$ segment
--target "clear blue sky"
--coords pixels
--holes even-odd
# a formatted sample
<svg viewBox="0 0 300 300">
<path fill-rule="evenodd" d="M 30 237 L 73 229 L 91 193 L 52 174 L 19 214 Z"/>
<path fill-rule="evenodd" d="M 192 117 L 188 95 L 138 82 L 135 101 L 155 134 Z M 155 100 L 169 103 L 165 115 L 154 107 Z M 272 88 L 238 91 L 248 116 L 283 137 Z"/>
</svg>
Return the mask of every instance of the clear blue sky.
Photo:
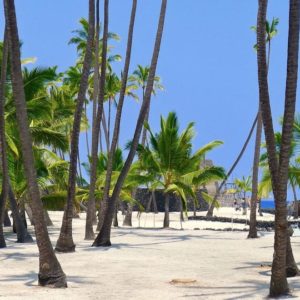
<svg viewBox="0 0 300 300">
<path fill-rule="evenodd" d="M 255 42 L 255 34 L 249 27 L 256 24 L 257 1 L 225 0 L 169 0 L 165 29 L 157 73 L 162 79 L 166 90 L 153 99 L 150 122 L 154 130 L 159 127 L 159 116 L 172 110 L 177 112 L 182 127 L 191 121 L 196 122 L 197 135 L 194 142 L 195 149 L 212 140 L 219 139 L 224 140 L 224 145 L 210 154 L 214 162 L 228 169 L 240 150 L 255 116 L 258 105 L 258 92 L 256 55 L 252 47 Z M 75 47 L 66 44 L 72 35 L 71 31 L 78 28 L 78 18 L 87 16 L 88 1 L 78 0 L 42 0 L 16 0 L 20 36 L 23 42 L 23 57 L 34 56 L 38 58 L 36 65 L 43 66 L 57 65 L 61 71 L 74 64 L 76 59 Z M 268 18 L 280 17 L 279 34 L 273 41 L 269 79 L 274 121 L 277 127 L 278 120 L 283 112 L 284 91 L 285 85 L 288 18 L 288 1 L 272 0 L 269 4 Z M 131 71 L 137 64 L 148 65 L 150 62 L 160 5 L 161 0 L 139 0 L 132 58 Z M 110 31 L 117 33 L 122 37 L 120 43 L 114 43 L 114 52 L 124 56 L 131 4 L 132 0 L 110 0 Z M 136 102 L 128 99 L 123 119 L 123 129 L 121 140 L 123 145 L 131 138 L 139 106 Z M 235 176 L 250 175 L 254 147 L 252 142 L 234 174 Z M 114 68 L 118 72 L 122 69 L 123 63 L 115 63 Z M 0 29 L 3 29 L 3 9 L 1 5 Z M 85 144 L 81 141 L 83 159 L 85 152 Z"/>
</svg>

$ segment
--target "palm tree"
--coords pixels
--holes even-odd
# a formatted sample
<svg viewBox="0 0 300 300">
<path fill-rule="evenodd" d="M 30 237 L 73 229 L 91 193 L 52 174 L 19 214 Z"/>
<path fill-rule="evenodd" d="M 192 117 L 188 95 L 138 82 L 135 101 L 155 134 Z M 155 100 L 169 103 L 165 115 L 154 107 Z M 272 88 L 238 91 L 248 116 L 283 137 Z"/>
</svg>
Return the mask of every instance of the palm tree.
<svg viewBox="0 0 300 300">
<path fill-rule="evenodd" d="M 242 193 L 243 205 L 243 215 L 246 215 L 247 213 L 247 209 L 246 196 L 247 192 L 251 192 L 251 187 L 252 181 L 250 176 L 246 177 L 243 176 L 242 179 L 235 179 L 234 182 L 237 188 L 237 192 L 240 193 Z"/>
<path fill-rule="evenodd" d="M 46 286 L 66 287 L 66 277 L 57 259 L 53 250 L 44 219 L 43 209 L 38 186 L 36 179 L 36 173 L 34 167 L 34 160 L 32 148 L 32 139 L 28 127 L 28 119 L 26 110 L 24 86 L 22 80 L 22 75 L 18 31 L 14 1 L 15 0 L 5 0 L 4 3 L 5 18 L 8 30 L 8 37 L 10 49 L 11 66 L 13 95 L 16 106 L 17 118 L 21 142 L 21 147 L 23 155 L 23 159 L 27 182 L 31 199 L 32 207 L 34 214 L 35 229 L 36 237 L 40 255 L 39 257 L 40 261 L 39 280 L 39 285 Z"/>
<path fill-rule="evenodd" d="M 298 67 L 299 33 L 299 22 L 300 0 L 290 0 L 288 50 L 287 73 L 285 103 L 282 131 L 282 144 L 279 155 L 279 161 L 276 151 L 273 124 L 270 104 L 267 74 L 268 74 L 266 52 L 266 35 L 265 31 L 267 4 L 267 0 L 260 0 L 257 21 L 257 46 L 258 76 L 260 106 L 266 140 L 269 167 L 272 181 L 273 192 L 275 200 L 275 236 L 274 251 L 270 289 L 270 297 L 277 297 L 286 294 L 289 290 L 286 277 L 291 274 L 286 273 L 287 257 L 292 258 L 292 250 L 290 246 L 290 239 L 287 233 L 286 206 L 286 199 L 289 163 L 295 107 L 297 83 Z"/>
<path fill-rule="evenodd" d="M 3 219 L 4 213 L 5 203 L 8 193 L 8 172 L 7 159 L 5 155 L 6 153 L 5 129 L 5 118 L 4 114 L 5 96 L 5 86 L 7 75 L 8 50 L 7 30 L 5 27 L 3 47 L 2 52 L 1 73 L 0 82 L 0 141 L 1 161 L 2 177 L 3 175 L 2 184 L 2 189 L 0 197 L 0 248 L 5 248 L 6 244 L 3 232 Z"/>
<path fill-rule="evenodd" d="M 141 89 L 142 87 L 142 96 L 144 100 L 145 94 L 145 90 L 146 88 L 149 75 L 150 68 L 148 66 L 144 67 L 138 64 L 137 68 L 129 78 L 129 81 L 132 82 L 136 83 Z M 159 76 L 155 76 L 154 80 L 153 91 L 153 95 L 156 95 L 156 91 L 159 90 L 163 90 L 163 87 L 160 81 L 161 81 Z M 142 145 L 145 145 L 147 136 L 147 132 L 146 128 L 143 128 L 142 137 L 141 141 Z M 149 122 L 150 106 L 149 107 L 145 120 L 146 124 L 147 123 Z"/>
<path fill-rule="evenodd" d="M 88 207 L 87 216 L 85 239 L 94 239 L 94 234 L 92 226 L 92 221 L 93 209 L 95 198 L 95 188 L 97 177 L 97 170 L 98 151 L 99 137 L 102 115 L 103 117 L 103 105 L 105 94 L 105 90 L 107 54 L 108 29 L 109 19 L 109 0 L 104 0 L 104 20 L 103 41 L 102 46 L 101 69 L 101 74 L 99 86 L 98 105 L 97 103 L 96 114 L 94 121 L 93 119 L 92 143 L 91 166 Z"/>
<path fill-rule="evenodd" d="M 134 158 L 139 141 L 144 121 L 150 104 L 153 88 L 156 69 L 160 50 L 167 5 L 167 0 L 162 0 L 159 21 L 153 53 L 147 85 L 143 102 L 137 122 L 133 140 L 128 155 L 115 187 L 107 208 L 104 219 L 103 224 L 99 233 L 92 246 L 111 246 L 110 237 L 111 227 L 115 209 L 118 198 L 124 182 Z M 118 133 L 122 109 L 120 109 L 119 114 L 116 118 L 117 120 L 114 134 L 115 144 L 117 143 Z M 104 193 L 104 197 L 108 198 L 108 193 L 110 185 L 109 175 L 108 175 Z M 127 76 L 123 77 L 121 97 L 124 97 L 126 88 L 126 82 Z M 122 108 L 123 101 L 118 101 L 121 103 L 120 108 Z M 107 173 L 111 172 L 109 169 Z"/>
<path fill-rule="evenodd" d="M 256 210 L 258 195 L 258 182 L 259 162 L 260 150 L 262 130 L 262 120 L 260 108 L 258 110 L 258 115 L 256 133 L 255 145 L 253 162 L 252 179 L 252 183 L 251 206 L 248 238 L 257 238 L 256 219 Z M 277 26 L 279 23 L 279 18 L 273 18 L 271 24 L 266 20 L 266 41 L 268 45 L 267 69 L 269 70 L 270 59 L 271 49 L 271 41 L 273 37 L 277 35 Z M 257 31 L 256 26 L 254 26 L 251 28 Z M 257 44 L 253 47 L 257 50 Z"/>
<path fill-rule="evenodd" d="M 200 165 L 208 151 L 223 143 L 216 141 L 209 143 L 192 154 L 192 140 L 194 136 L 194 124 L 191 122 L 183 132 L 179 135 L 179 128 L 176 113 L 169 113 L 167 119 L 161 118 L 161 125 L 160 132 L 154 136 L 147 124 L 146 127 L 150 134 L 150 146 L 146 147 L 142 145 L 139 146 L 138 151 L 142 174 L 141 176 L 149 176 L 151 185 L 150 189 L 158 188 L 163 190 L 165 197 L 165 207 L 164 228 L 169 227 L 169 203 L 170 193 L 180 197 L 184 208 L 186 204 L 187 195 L 195 199 L 195 188 L 216 178 L 220 179 L 225 176 L 224 170 L 216 167 L 200 169 Z"/>
</svg>

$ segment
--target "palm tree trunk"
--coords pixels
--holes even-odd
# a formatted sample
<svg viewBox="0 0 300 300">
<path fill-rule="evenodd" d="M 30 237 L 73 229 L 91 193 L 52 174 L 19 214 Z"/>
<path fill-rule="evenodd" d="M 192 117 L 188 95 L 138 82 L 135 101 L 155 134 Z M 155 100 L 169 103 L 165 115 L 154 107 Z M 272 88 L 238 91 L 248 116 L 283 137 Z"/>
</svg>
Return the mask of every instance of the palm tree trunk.
<svg viewBox="0 0 300 300">
<path fill-rule="evenodd" d="M 260 151 L 261 144 L 262 128 L 263 124 L 262 123 L 262 119 L 260 109 L 260 105 L 258 105 L 259 109 L 258 110 L 258 115 L 255 145 L 253 162 L 252 179 L 252 191 L 250 203 L 250 214 L 249 229 L 248 238 L 257 238 L 256 219 L 256 214 L 258 194 L 258 183 Z M 271 45 L 271 40 L 269 40 L 268 43 L 267 67 L 267 73 L 269 70 L 270 63 Z"/>
<path fill-rule="evenodd" d="M 130 226 L 131 228 L 132 224 L 132 212 L 133 208 L 131 203 L 127 203 L 127 208 L 125 217 L 123 222 L 123 226 Z"/>
<path fill-rule="evenodd" d="M 86 144 L 88 157 L 90 157 L 90 152 L 89 141 L 88 134 L 88 130 L 86 130 L 85 133 Z M 85 100 L 84 103 L 85 116 L 87 116 L 87 105 Z"/>
<path fill-rule="evenodd" d="M 75 251 L 75 245 L 73 241 L 72 230 L 73 206 L 76 190 L 76 169 L 77 163 L 80 128 L 83 106 L 86 97 L 86 93 L 88 86 L 88 81 L 92 60 L 93 46 L 95 27 L 95 0 L 89 0 L 89 26 L 86 50 L 84 58 L 82 74 L 77 99 L 71 139 L 71 151 L 70 158 L 69 175 L 67 195 L 67 203 L 63 218 L 60 234 L 55 249 L 59 252 L 71 252 Z"/>
<path fill-rule="evenodd" d="M 94 78 L 94 83 L 93 106 L 93 111 L 92 134 L 92 141 L 93 155 L 97 155 L 98 149 L 98 144 L 97 139 L 95 140 L 97 134 L 96 126 L 100 126 L 99 133 L 100 144 L 102 149 L 101 132 L 101 124 L 96 124 L 97 111 L 99 91 L 99 41 L 100 27 L 99 4 L 99 0 L 96 0 L 96 23 L 95 46 L 95 55 Z M 86 219 L 85 236 L 85 240 L 94 239 L 94 234 L 93 225 L 95 217 L 96 210 L 95 199 L 95 186 L 96 180 L 95 169 L 94 165 L 91 174 L 89 192 L 89 197 L 87 207 Z M 97 141 L 97 146 L 94 145 Z M 92 160 L 96 158 L 93 157 Z M 96 160 L 97 162 L 97 156 Z"/>
<path fill-rule="evenodd" d="M 111 119 L 111 102 L 112 101 L 108 100 L 108 122 L 107 126 L 108 130 L 108 151 L 110 148 L 110 135 Z"/>
<path fill-rule="evenodd" d="M 6 246 L 6 244 L 4 236 L 3 227 L 4 207 L 5 201 L 3 196 L 3 192 L 1 192 L 0 197 L 0 248 L 5 248 Z"/>
<path fill-rule="evenodd" d="M 164 228 L 169 228 L 169 193 L 166 193 L 165 198 L 165 211 L 163 225 Z"/>
<path fill-rule="evenodd" d="M 293 259 L 291 255 L 292 251 L 288 237 L 286 200 L 288 176 L 289 160 L 292 137 L 292 132 L 294 119 L 298 72 L 299 31 L 299 22 L 300 0 L 290 0 L 289 23 L 288 50 L 287 73 L 285 103 L 282 131 L 282 142 L 278 161 L 276 150 L 272 117 L 270 104 L 267 74 L 265 29 L 267 5 L 267 0 L 260 0 L 259 5 L 257 24 L 257 40 L 258 50 L 257 54 L 258 68 L 259 96 L 264 129 L 266 139 L 269 167 L 271 175 L 274 198 L 275 198 L 275 234 L 274 251 L 270 289 L 270 297 L 278 297 L 286 294 L 289 290 L 286 276 L 287 256 L 289 251 L 289 259 Z"/>
<path fill-rule="evenodd" d="M 109 164 L 107 173 L 104 197 L 107 197 L 108 207 L 107 212 L 105 215 L 104 223 L 96 239 L 93 244 L 93 246 L 111 246 L 110 237 L 111 227 L 115 204 L 119 196 L 125 179 L 127 175 L 135 155 L 140 138 L 143 125 L 151 99 L 156 69 L 160 48 L 164 24 L 167 2 L 167 0 L 162 0 L 161 10 L 154 49 L 149 74 L 145 96 L 143 102 L 137 122 L 135 131 L 131 146 L 123 168 L 119 176 L 109 203 L 108 200 L 108 193 L 110 185 L 110 181 L 112 166 L 112 155 L 110 155 L 110 160 Z M 114 145 L 112 145 L 111 153 L 113 153 L 117 141 L 122 110 L 117 108 L 116 125 L 114 130 L 113 141 Z M 120 98 L 118 105 L 122 107 L 123 103 L 121 96 L 124 97 L 126 88 L 127 76 L 123 75 L 122 82 L 122 90 L 120 94 Z M 130 27 L 132 24 L 132 32 L 133 30 L 135 15 L 134 7 L 137 1 L 133 0 L 132 12 L 131 16 Z M 131 44 L 129 48 L 129 38 L 128 39 L 128 44 L 126 58 L 130 57 L 131 49 Z M 130 36 L 130 29 L 128 37 Z M 124 75 L 125 73 L 125 67 L 124 69 Z"/>
<path fill-rule="evenodd" d="M 124 69 L 122 79 L 121 87 L 115 120 L 114 130 L 113 135 L 111 147 L 108 148 L 108 159 L 106 175 L 105 185 L 103 193 L 103 201 L 101 213 L 102 214 L 101 223 L 99 221 L 98 227 L 100 232 L 107 210 L 109 197 L 110 184 L 112 175 L 113 159 L 114 155 L 118 142 L 122 112 L 125 96 L 128 76 L 131 56 L 131 50 L 132 46 L 133 34 L 135 19 L 136 10 L 137 4 L 137 0 L 133 0 L 129 29 L 128 36 L 126 55 Z M 117 205 L 114 202 L 112 209 Z M 108 145 L 109 143 L 109 135 L 108 137 Z M 118 197 L 119 199 L 119 194 L 116 200 L 116 202 Z"/>
<path fill-rule="evenodd" d="M 299 275 L 300 273 L 294 258 L 292 249 L 290 240 L 290 236 L 291 235 L 287 234 L 287 245 L 286 262 L 286 276 L 289 277 L 294 277 Z"/>
<path fill-rule="evenodd" d="M 92 142 L 91 172 L 90 177 L 89 197 L 88 204 L 88 209 L 86 222 L 86 226 L 85 239 L 89 240 L 94 239 L 94 234 L 92 226 L 93 224 L 93 212 L 95 200 L 95 193 L 97 174 L 98 150 L 99 138 L 101 126 L 101 118 L 103 121 L 104 111 L 103 107 L 105 88 L 105 83 L 107 56 L 107 50 L 108 28 L 108 17 L 109 1 L 105 0 L 104 5 L 104 25 L 102 49 L 101 73 L 100 82 L 100 86 L 95 88 L 98 90 L 99 87 L 98 104 L 95 122 L 93 123 Z M 99 41 L 99 2 L 97 2 L 97 35 L 96 37 Z M 95 69 L 96 73 L 97 73 L 99 69 L 97 61 Z M 101 210 L 98 211 L 100 217 Z M 100 207 L 103 205 L 101 203 Z"/>
<path fill-rule="evenodd" d="M 2 210 L 7 197 L 9 197 L 11 209 L 13 213 L 14 220 L 14 224 L 16 229 L 17 235 L 17 242 L 22 243 L 33 242 L 32 238 L 25 227 L 21 219 L 17 204 L 11 189 L 8 169 L 7 154 L 6 150 L 5 125 L 4 107 L 5 101 L 4 93 L 5 87 L 6 75 L 8 55 L 8 50 L 7 29 L 5 29 L 5 33 L 3 49 L 3 54 L 1 74 L 0 99 L 0 141 L 2 173 L 3 179 L 2 185 L 2 189 L 3 201 L 0 214 L 3 216 Z"/>
<path fill-rule="evenodd" d="M 43 209 L 38 186 L 36 179 L 36 172 L 34 168 L 34 158 L 32 148 L 32 140 L 28 126 L 28 120 L 26 108 L 25 97 L 22 75 L 20 53 L 20 41 L 19 41 L 17 24 L 14 0 L 5 0 L 4 2 L 6 23 L 8 28 L 8 36 L 10 52 L 12 81 L 13 97 L 15 102 L 18 127 L 20 135 L 21 146 L 24 164 L 24 169 L 34 214 L 36 239 L 39 250 L 39 284 L 44 286 L 67 287 L 66 277 L 54 253 L 43 216 Z"/>
<path fill-rule="evenodd" d="M 145 145 L 147 141 L 147 130 L 144 126 L 142 134 L 142 142 L 141 140 L 142 145 Z M 145 123 L 148 123 L 149 121 L 150 110 L 150 106 L 149 104 L 149 108 L 148 108 L 145 120 Z"/>
<path fill-rule="evenodd" d="M 8 214 L 8 210 L 6 208 L 4 211 L 4 217 L 3 224 L 4 222 L 4 227 L 10 227 L 12 226 L 11 221 Z"/>
<path fill-rule="evenodd" d="M 113 224 L 114 227 L 118 227 L 119 226 L 118 223 L 118 202 L 115 209 L 114 221 Z"/>
<path fill-rule="evenodd" d="M 298 219 L 299 214 L 298 211 L 299 210 L 297 197 L 295 185 L 293 183 L 291 184 L 294 198 L 293 217 L 294 219 Z"/>
<path fill-rule="evenodd" d="M 8 169 L 6 153 L 5 128 L 5 117 L 4 113 L 5 99 L 5 85 L 7 74 L 8 49 L 7 29 L 5 28 L 3 45 L 2 56 L 1 72 L 0 83 L 0 151 L 1 164 L 2 178 L 3 176 L 2 183 L 2 190 L 0 198 L 0 248 L 5 248 L 6 244 L 3 231 L 3 221 L 5 205 L 6 200 L 8 192 Z"/>
<path fill-rule="evenodd" d="M 9 183 L 8 192 L 8 196 L 10 201 L 10 205 L 12 212 L 13 216 L 13 220 L 15 225 L 17 236 L 17 242 L 20 243 L 29 243 L 33 242 L 33 240 L 31 236 L 28 232 L 22 220 L 16 200 L 10 184 Z"/>
<path fill-rule="evenodd" d="M 242 157 L 245 151 L 253 133 L 258 119 L 258 115 L 256 115 L 256 116 L 253 123 L 249 133 L 245 142 L 237 158 L 234 162 L 232 166 L 226 175 L 225 179 L 222 182 L 219 186 L 214 197 L 212 202 L 209 208 L 206 216 L 208 217 L 212 217 L 216 201 L 217 201 L 221 191 L 223 187 L 234 170 L 238 163 Z"/>
<path fill-rule="evenodd" d="M 108 154 L 109 152 L 109 147 L 110 149 L 109 140 L 108 131 L 106 118 L 105 111 L 103 108 L 102 123 L 102 125 L 105 139 L 106 145 L 106 150 Z"/>
<path fill-rule="evenodd" d="M 262 120 L 260 110 L 259 108 L 258 116 L 256 132 L 255 148 L 254 155 L 253 167 L 252 176 L 252 191 L 250 203 L 251 206 L 250 211 L 250 217 L 248 238 L 257 238 L 256 219 L 257 200 L 258 198 L 258 172 L 259 168 L 260 148 L 261 144 L 262 126 Z"/>
</svg>

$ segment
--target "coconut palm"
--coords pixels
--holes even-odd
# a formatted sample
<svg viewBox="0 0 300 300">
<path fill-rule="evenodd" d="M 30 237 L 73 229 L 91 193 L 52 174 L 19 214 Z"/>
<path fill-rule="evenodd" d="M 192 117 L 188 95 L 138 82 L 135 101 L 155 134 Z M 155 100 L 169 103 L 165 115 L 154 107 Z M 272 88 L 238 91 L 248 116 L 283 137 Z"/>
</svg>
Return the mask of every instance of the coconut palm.
<svg viewBox="0 0 300 300">
<path fill-rule="evenodd" d="M 16 106 L 16 111 L 17 119 L 21 142 L 21 146 L 23 157 L 24 167 L 32 205 L 32 209 L 34 213 L 35 232 L 40 255 L 39 284 L 43 286 L 49 285 L 59 287 L 66 287 L 66 277 L 56 257 L 51 244 L 44 219 L 42 203 L 40 199 L 40 194 L 36 179 L 36 172 L 34 166 L 34 160 L 32 148 L 32 140 L 28 126 L 28 118 L 26 109 L 25 92 L 22 80 L 22 75 L 19 42 L 17 22 L 15 9 L 14 0 L 5 0 L 4 3 L 5 18 L 8 29 L 8 37 L 10 48 L 11 65 L 12 81 L 13 95 Z"/>
<path fill-rule="evenodd" d="M 286 89 L 284 113 L 282 131 L 282 144 L 279 155 L 279 161 L 276 150 L 276 146 L 271 111 L 268 84 L 267 75 L 266 36 L 265 30 L 267 7 L 267 0 L 260 0 L 257 21 L 257 51 L 259 91 L 260 107 L 262 116 L 268 156 L 268 161 L 272 182 L 273 192 L 275 200 L 275 236 L 274 251 L 270 289 L 270 297 L 277 297 L 286 294 L 288 290 L 287 276 L 294 275 L 298 273 L 292 253 L 289 236 L 287 233 L 286 206 L 286 201 L 289 161 L 292 137 L 296 97 L 298 69 L 299 31 L 299 23 L 300 1 L 296 0 L 290 0 L 288 48 L 287 71 Z"/>
<path fill-rule="evenodd" d="M 145 90 L 146 88 L 149 75 L 150 68 L 148 66 L 144 67 L 140 65 L 138 65 L 136 70 L 134 70 L 133 74 L 129 77 L 129 81 L 134 83 L 142 89 L 142 94 L 143 100 L 145 95 Z M 153 89 L 153 95 L 156 95 L 157 90 L 163 90 L 163 85 L 161 84 L 161 80 L 159 76 L 155 76 L 154 80 Z M 141 141 L 142 145 L 145 145 L 146 140 L 147 136 L 147 131 L 144 127 L 142 134 L 142 138 Z M 145 122 L 149 122 L 150 107 L 149 106 L 145 120 Z"/>
<path fill-rule="evenodd" d="M 155 188 L 159 188 L 163 190 L 165 195 L 165 210 L 164 227 L 169 227 L 169 202 L 170 194 L 174 194 L 180 197 L 184 208 L 186 206 L 187 195 L 195 199 L 195 192 L 190 186 L 198 187 L 216 178 L 220 179 L 225 176 L 224 170 L 216 168 L 208 168 L 200 169 L 200 165 L 207 152 L 223 142 L 217 141 L 211 142 L 192 154 L 192 140 L 194 136 L 194 124 L 190 123 L 180 135 L 177 117 L 175 113 L 169 113 L 167 119 L 161 118 L 161 125 L 160 132 L 154 135 L 147 124 L 146 127 L 150 134 L 150 145 L 146 147 L 142 145 L 139 146 L 138 153 L 143 176 L 150 176 L 151 180 L 150 189 Z"/>
<path fill-rule="evenodd" d="M 251 203 L 250 222 L 248 238 L 257 238 L 256 219 L 256 207 L 258 196 L 258 181 L 259 163 L 260 149 L 262 130 L 262 119 L 260 109 L 258 109 L 258 113 L 255 144 L 253 163 L 252 176 L 252 186 Z M 279 19 L 274 17 L 271 23 L 266 20 L 266 42 L 268 46 L 267 66 L 267 70 L 269 70 L 270 59 L 271 51 L 271 40 L 278 34 L 277 26 L 279 23 Z M 256 33 L 257 31 L 256 26 L 251 27 Z M 255 44 L 253 49 L 257 50 L 257 44 Z"/>
<path fill-rule="evenodd" d="M 137 122 L 135 131 L 131 146 L 123 168 L 119 176 L 112 195 L 109 202 L 107 208 L 104 218 L 103 225 L 98 235 L 93 244 L 93 246 L 111 246 L 110 237 L 111 227 L 115 209 L 118 198 L 124 182 L 134 158 L 139 141 L 144 121 L 150 104 L 156 70 L 162 37 L 167 5 L 167 0 L 162 0 L 159 20 L 155 42 L 147 85 L 143 102 Z M 123 101 L 119 101 L 120 105 L 119 115 L 116 119 L 118 120 L 115 127 L 114 133 L 115 145 L 117 143 L 119 128 L 119 123 L 122 111 Z M 108 194 L 110 187 L 110 169 L 108 173 L 104 196 L 108 201 Z M 127 78 L 126 72 L 124 74 L 122 85 L 122 91 L 119 98 L 124 97 L 125 93 Z M 134 1 L 132 11 L 134 10 Z M 127 50 L 132 48 L 128 47 Z M 105 205 L 106 201 L 104 201 Z"/>
<path fill-rule="evenodd" d="M 62 252 L 71 252 L 75 251 L 75 245 L 73 241 L 72 232 L 73 204 L 75 196 L 76 184 L 76 176 L 78 153 L 78 147 L 80 128 L 83 106 L 86 97 L 86 93 L 88 86 L 88 81 L 90 70 L 92 63 L 93 43 L 95 32 L 95 0 L 89 0 L 89 22 L 87 44 L 83 64 L 82 74 L 77 97 L 75 113 L 74 114 L 74 121 L 72 130 L 69 174 L 68 193 L 68 199 L 63 218 L 60 234 L 56 246 L 56 250 Z"/>
</svg>

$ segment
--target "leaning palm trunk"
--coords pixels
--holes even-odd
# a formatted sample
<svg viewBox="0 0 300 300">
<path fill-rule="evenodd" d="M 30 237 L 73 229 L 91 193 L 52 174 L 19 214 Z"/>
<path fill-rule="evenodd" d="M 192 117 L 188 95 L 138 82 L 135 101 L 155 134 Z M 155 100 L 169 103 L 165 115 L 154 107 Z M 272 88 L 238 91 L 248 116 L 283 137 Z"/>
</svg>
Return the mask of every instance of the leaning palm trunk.
<svg viewBox="0 0 300 300">
<path fill-rule="evenodd" d="M 95 121 L 94 123 L 93 121 L 92 144 L 91 171 L 90 178 L 89 196 L 88 205 L 88 210 L 86 228 L 85 239 L 94 239 L 94 234 L 92 226 L 92 217 L 93 215 L 92 210 L 94 205 L 95 199 L 95 193 L 97 174 L 98 151 L 99 137 L 101 125 L 101 120 L 104 112 L 103 107 L 104 98 L 105 94 L 105 86 L 107 51 L 108 28 L 109 16 L 109 0 L 105 0 L 104 5 L 104 25 L 102 49 L 101 73 L 99 91 L 98 106 Z M 99 28 L 97 28 L 98 33 L 97 34 L 99 37 Z M 97 13 L 97 24 L 99 16 Z M 99 27 L 99 24 L 96 25 Z M 100 212 L 99 215 L 100 218 Z"/>
<path fill-rule="evenodd" d="M 0 153 L 1 163 L 0 163 L 2 174 L 3 179 L 2 180 L 2 190 L 0 198 L 0 248 L 6 247 L 6 244 L 3 232 L 3 221 L 5 205 L 6 200 L 8 193 L 8 172 L 7 159 L 5 155 L 6 153 L 5 149 L 6 145 L 5 136 L 5 117 L 4 113 L 5 99 L 5 86 L 7 69 L 8 53 L 8 46 L 7 31 L 5 28 L 4 36 L 2 56 L 1 72 L 0 83 Z"/>
<path fill-rule="evenodd" d="M 256 116 L 253 123 L 249 133 L 245 142 L 237 158 L 234 162 L 232 166 L 226 175 L 225 179 L 222 182 L 219 186 L 218 188 L 211 204 L 209 207 L 206 217 L 212 217 L 213 215 L 214 208 L 219 196 L 220 196 L 220 193 L 227 180 L 230 176 L 234 170 L 238 163 L 242 157 L 245 151 L 253 133 L 256 125 L 257 123 L 258 115 L 256 115 Z"/>
<path fill-rule="evenodd" d="M 257 202 L 258 196 L 258 183 L 260 151 L 261 144 L 262 128 L 263 124 L 262 123 L 262 119 L 260 109 L 260 105 L 257 106 L 259 107 L 258 112 L 257 127 L 256 132 L 255 145 L 253 162 L 252 179 L 252 190 L 250 204 L 250 212 L 249 229 L 248 238 L 257 238 L 256 219 Z M 268 44 L 268 48 L 267 67 L 267 71 L 268 73 L 270 62 L 271 46 L 271 42 L 269 39 Z"/>
<path fill-rule="evenodd" d="M 282 142 L 278 161 L 276 150 L 273 125 L 270 103 L 267 74 L 265 30 L 267 6 L 267 0 L 260 0 L 257 21 L 257 41 L 258 49 L 257 53 L 258 71 L 259 93 L 260 104 L 266 141 L 269 167 L 271 176 L 273 192 L 275 200 L 275 234 L 274 251 L 270 289 L 270 297 L 277 297 L 286 294 L 289 290 L 286 276 L 287 276 L 286 265 L 287 267 L 287 260 L 292 258 L 292 251 L 287 233 L 287 216 L 286 201 L 289 160 L 292 137 L 292 132 L 294 120 L 298 71 L 299 30 L 299 18 L 300 0 L 290 0 L 289 23 L 288 54 L 285 104 L 282 131 Z M 293 266 L 296 263 L 292 262 Z"/>
<path fill-rule="evenodd" d="M 76 188 L 76 169 L 78 153 L 78 148 L 80 129 L 81 120 L 84 102 L 86 97 L 86 93 L 88 85 L 88 80 L 92 59 L 93 42 L 95 26 L 95 0 L 89 0 L 89 24 L 87 44 L 84 59 L 82 72 L 77 100 L 71 139 L 71 150 L 70 157 L 69 176 L 67 194 L 67 204 L 64 212 L 61 230 L 55 249 L 60 252 L 71 252 L 75 251 L 75 245 L 73 241 L 72 232 L 73 204 L 75 198 Z"/>
<path fill-rule="evenodd" d="M 258 172 L 259 168 L 260 148 L 261 144 L 262 126 L 262 120 L 260 110 L 259 108 L 258 116 L 256 132 L 255 146 L 254 157 L 253 165 L 252 180 L 252 191 L 250 203 L 250 214 L 249 231 L 248 238 L 257 238 L 256 219 L 257 200 L 258 198 Z"/>
<path fill-rule="evenodd" d="M 13 96 L 16 107 L 16 113 L 23 158 L 25 175 L 27 180 L 27 184 L 34 214 L 35 230 L 37 243 L 39 250 L 39 284 L 45 286 L 66 287 L 66 277 L 54 253 L 48 233 L 43 214 L 43 209 L 36 177 L 36 172 L 34 168 L 34 158 L 32 148 L 32 139 L 29 131 L 24 89 L 22 77 L 20 54 L 20 46 L 15 9 L 14 0 L 4 0 L 5 12 L 5 17 L 8 30 L 8 36 L 10 52 Z"/>
<path fill-rule="evenodd" d="M 127 46 L 125 62 L 120 93 L 115 120 L 114 132 L 113 133 L 112 143 L 108 153 L 108 159 L 106 175 L 105 185 L 103 193 L 103 199 L 101 208 L 99 221 L 98 228 L 100 232 L 98 233 L 100 234 L 103 223 L 105 219 L 108 206 L 110 185 L 111 181 L 114 154 L 117 146 L 120 128 L 121 119 L 123 106 L 124 102 L 126 89 L 129 70 L 131 55 L 132 44 L 135 19 L 136 10 L 137 4 L 137 0 L 133 0 L 130 22 L 129 29 Z M 113 204 L 112 210 L 114 210 L 116 206 L 116 202 L 119 197 L 119 194 Z"/>
<path fill-rule="evenodd" d="M 1 203 L 1 218 L 3 215 L 4 204 L 8 196 L 10 201 L 10 206 L 13 214 L 14 222 L 17 234 L 17 242 L 19 243 L 34 242 L 31 236 L 28 232 L 21 219 L 16 200 L 15 200 L 10 184 L 7 156 L 6 148 L 5 127 L 5 122 L 4 109 L 5 99 L 4 94 L 6 77 L 8 54 L 8 50 L 7 29 L 5 29 L 5 34 L 4 39 L 3 50 L 2 67 L 1 71 L 0 104 L 0 141 L 2 173 L 3 180 L 2 183 L 2 189 L 3 203 Z M 2 226 L 2 219 L 1 224 Z"/>
<path fill-rule="evenodd" d="M 95 216 L 95 196 L 96 174 L 96 167 L 97 161 L 98 145 L 99 135 L 101 124 L 97 124 L 97 113 L 99 90 L 99 42 L 100 22 L 99 17 L 99 0 L 96 0 L 96 24 L 95 47 L 95 55 L 94 78 L 93 111 L 92 139 L 92 149 L 91 170 L 89 192 L 89 197 L 87 207 L 86 223 L 85 234 L 85 239 L 94 239 L 93 223 Z M 103 59 L 102 62 L 103 65 Z"/>
<path fill-rule="evenodd" d="M 134 158 L 141 134 L 143 125 L 151 99 L 156 69 L 160 48 L 164 24 L 167 2 L 167 0 L 162 0 L 160 15 L 156 38 L 148 79 L 145 95 L 143 102 L 137 122 L 135 131 L 131 146 L 126 160 L 113 191 L 112 197 L 108 203 L 108 208 L 105 217 L 103 225 L 93 245 L 94 246 L 111 246 L 110 237 L 112 221 L 116 202 L 119 197 L 122 187 L 131 165 Z M 121 114 L 121 108 L 118 115 L 118 108 L 116 118 L 117 120 L 113 136 L 113 143 L 116 144 L 111 147 L 110 160 L 108 167 L 112 171 L 112 155 L 117 143 Z M 106 184 L 104 194 L 108 201 L 108 193 L 110 185 L 110 179 L 111 175 L 107 170 Z M 127 76 L 123 74 L 122 83 L 122 90 L 120 94 L 124 99 L 126 87 Z M 134 23 L 134 17 L 132 13 L 131 22 L 132 28 Z M 128 46 L 129 45 L 130 35 L 131 30 L 129 30 Z M 131 44 L 127 49 L 130 55 Z M 135 0 L 133 2 L 133 7 L 136 2 Z M 123 104 L 120 98 L 119 102 Z"/>
</svg>

